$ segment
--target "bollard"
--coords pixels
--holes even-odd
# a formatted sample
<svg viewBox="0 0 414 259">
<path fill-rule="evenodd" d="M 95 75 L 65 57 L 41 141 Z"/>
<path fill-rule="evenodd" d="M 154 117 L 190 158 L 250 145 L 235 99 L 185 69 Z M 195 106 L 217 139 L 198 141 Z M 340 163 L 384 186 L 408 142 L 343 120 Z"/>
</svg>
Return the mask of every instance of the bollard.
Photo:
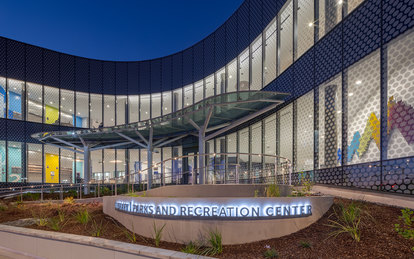
<svg viewBox="0 0 414 259">
<path fill-rule="evenodd" d="M 41 201 L 43 201 L 43 185 L 41 185 Z"/>
</svg>

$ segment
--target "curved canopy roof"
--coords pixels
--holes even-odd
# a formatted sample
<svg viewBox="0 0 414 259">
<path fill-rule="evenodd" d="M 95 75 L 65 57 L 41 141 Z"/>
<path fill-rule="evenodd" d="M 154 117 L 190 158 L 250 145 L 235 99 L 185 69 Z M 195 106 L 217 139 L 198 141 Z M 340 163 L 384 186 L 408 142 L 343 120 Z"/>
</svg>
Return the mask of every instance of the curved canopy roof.
<svg viewBox="0 0 414 259">
<path fill-rule="evenodd" d="M 243 118 L 255 116 L 272 109 L 284 101 L 287 93 L 259 91 L 241 91 L 239 92 L 226 93 L 208 98 L 176 112 L 166 115 L 144 121 L 117 126 L 94 129 L 88 129 L 69 131 L 61 131 L 37 133 L 31 136 L 47 144 L 62 146 L 70 146 L 74 148 L 82 148 L 82 146 L 89 146 L 93 149 L 122 146 L 132 144 L 144 145 L 149 139 L 154 140 L 159 140 L 154 142 L 154 148 L 156 144 L 169 143 L 186 136 L 190 134 L 194 135 L 198 133 L 201 128 L 205 132 L 217 130 L 228 126 Z M 246 121 L 239 122 L 238 125 Z"/>
</svg>

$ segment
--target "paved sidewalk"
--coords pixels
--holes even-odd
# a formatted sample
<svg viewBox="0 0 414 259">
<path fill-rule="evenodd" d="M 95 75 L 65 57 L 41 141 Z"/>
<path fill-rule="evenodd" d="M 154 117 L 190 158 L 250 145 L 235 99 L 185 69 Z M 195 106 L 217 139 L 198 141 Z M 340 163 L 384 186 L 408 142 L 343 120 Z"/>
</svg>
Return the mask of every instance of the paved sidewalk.
<svg viewBox="0 0 414 259">
<path fill-rule="evenodd" d="M 312 187 L 312 191 L 316 193 L 319 192 L 325 194 L 349 199 L 358 200 L 381 204 L 393 206 L 397 207 L 414 209 L 414 197 L 410 195 L 406 195 L 389 193 L 383 192 L 384 193 L 374 191 L 354 189 L 341 187 L 330 186 L 324 185 L 316 185 Z"/>
<path fill-rule="evenodd" d="M 0 246 L 0 259 L 43 259 L 45 258 L 30 255 L 26 253 L 18 251 L 13 250 L 5 247 Z"/>
</svg>

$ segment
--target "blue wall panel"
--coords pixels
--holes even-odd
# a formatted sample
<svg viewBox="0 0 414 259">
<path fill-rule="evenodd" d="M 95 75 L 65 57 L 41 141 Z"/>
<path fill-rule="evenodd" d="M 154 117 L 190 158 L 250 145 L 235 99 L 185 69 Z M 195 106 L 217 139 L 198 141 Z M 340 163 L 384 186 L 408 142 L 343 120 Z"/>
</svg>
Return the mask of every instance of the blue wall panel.
<svg viewBox="0 0 414 259">
<path fill-rule="evenodd" d="M 105 94 L 109 94 L 114 95 L 115 93 L 116 84 L 115 75 L 116 75 L 115 68 L 115 63 L 113 62 L 103 62 L 103 93 Z"/>
<path fill-rule="evenodd" d="M 381 9 L 379 4 L 372 1 L 364 1 L 365 8 L 359 8 L 350 14 L 350 16 L 345 19 L 343 23 L 344 43 L 344 67 L 347 67 L 360 59 L 374 50 L 380 47 L 381 39 Z"/>
<path fill-rule="evenodd" d="M 120 62 L 116 63 L 116 94 L 119 95 L 127 95 L 128 93 L 128 64 L 125 62 Z"/>
<path fill-rule="evenodd" d="M 194 82 L 193 77 L 193 48 L 189 48 L 183 52 L 183 84 L 185 85 L 190 84 Z"/>
<path fill-rule="evenodd" d="M 327 35 L 320 40 L 315 47 L 315 55 L 316 81 L 316 85 L 318 85 L 341 71 L 342 63 L 342 54 L 341 47 L 342 43 L 341 39 L 342 31 L 342 24 L 340 24 Z"/>
<path fill-rule="evenodd" d="M 171 90 L 172 84 L 172 56 L 170 56 L 162 58 L 161 70 L 162 78 L 161 87 L 162 85 L 162 91 Z"/>
<path fill-rule="evenodd" d="M 172 72 L 172 89 L 174 89 L 179 88 L 183 86 L 182 73 L 183 75 L 182 68 L 182 61 L 183 63 L 182 53 L 178 53 L 172 56 L 173 61 Z"/>
<path fill-rule="evenodd" d="M 237 21 L 238 23 L 237 13 L 235 13 L 235 14 L 231 16 L 226 24 L 226 63 L 227 63 L 234 59 L 239 54 L 238 49 L 238 30 Z"/>
<path fill-rule="evenodd" d="M 142 94 L 146 94 L 151 93 L 151 81 L 151 66 L 150 61 L 144 61 L 142 62 L 141 62 L 139 67 L 140 71 L 139 79 L 140 79 L 139 83 L 140 87 L 140 93 Z"/>
<path fill-rule="evenodd" d="M 7 40 L 7 73 L 8 77 L 16 79 L 23 80 L 25 79 L 25 45 L 22 43 L 10 40 Z M 40 47 L 36 49 L 40 49 L 40 53 L 41 51 Z M 40 55 L 40 59 L 41 61 L 41 57 Z M 37 78 L 35 79 L 39 79 L 41 78 Z M 41 65 L 40 68 L 41 70 Z"/>
<path fill-rule="evenodd" d="M 135 95 L 139 94 L 139 62 L 129 62 L 128 65 L 128 94 Z"/>
<path fill-rule="evenodd" d="M 262 12 L 263 14 L 262 7 L 262 0 L 249 0 L 250 10 L 249 14 L 250 24 L 250 42 L 251 42 L 260 35 L 263 30 L 262 21 Z"/>
<path fill-rule="evenodd" d="M 59 53 L 52 51 L 48 50 L 44 50 L 43 54 L 44 58 L 44 80 L 43 80 L 45 85 L 57 87 L 59 86 Z"/>
<path fill-rule="evenodd" d="M 414 0 L 391 0 L 387 1 L 383 0 L 383 37 L 384 43 L 388 42 L 391 40 L 414 26 Z"/>
<path fill-rule="evenodd" d="M 207 76 L 215 72 L 215 67 L 214 63 L 215 59 L 214 46 L 215 39 L 214 35 L 216 34 L 212 34 L 204 40 L 204 76 Z"/>
<path fill-rule="evenodd" d="M 101 61 L 90 60 L 90 92 L 93 93 L 99 94 L 102 93 L 103 83 L 103 66 Z"/>
<path fill-rule="evenodd" d="M 193 51 L 194 59 L 193 66 L 194 72 L 193 70 L 194 82 L 195 82 L 200 80 L 204 78 L 204 41 L 202 41 L 200 42 L 194 46 Z"/>
<path fill-rule="evenodd" d="M 78 56 L 75 60 L 75 87 L 76 91 L 85 92 L 89 92 L 89 60 L 84 58 L 80 58 Z"/>
<path fill-rule="evenodd" d="M 60 74 L 61 88 L 71 90 L 75 90 L 75 68 L 74 57 L 69 55 L 64 54 L 60 54 Z"/>
<path fill-rule="evenodd" d="M 220 27 L 216 30 L 215 37 L 215 70 L 219 70 L 221 68 L 226 65 L 226 29 L 224 25 Z"/>
<path fill-rule="evenodd" d="M 161 92 L 161 59 L 151 60 L 151 92 L 155 93 L 156 92 Z"/>
<path fill-rule="evenodd" d="M 249 2 L 245 0 L 241 6 L 238 11 L 238 41 L 238 46 L 237 53 L 241 53 L 245 48 L 249 46 L 250 42 L 249 29 Z"/>
</svg>

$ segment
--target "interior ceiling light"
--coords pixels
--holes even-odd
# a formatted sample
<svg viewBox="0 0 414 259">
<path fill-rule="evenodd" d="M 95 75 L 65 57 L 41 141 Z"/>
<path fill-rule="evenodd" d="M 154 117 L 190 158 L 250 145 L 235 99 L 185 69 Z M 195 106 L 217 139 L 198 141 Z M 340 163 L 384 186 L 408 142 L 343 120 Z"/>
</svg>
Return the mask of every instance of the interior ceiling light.
<svg viewBox="0 0 414 259">
<path fill-rule="evenodd" d="M 357 80 L 356 83 L 356 85 L 361 85 L 362 83 L 362 81 L 361 80 Z"/>
</svg>

